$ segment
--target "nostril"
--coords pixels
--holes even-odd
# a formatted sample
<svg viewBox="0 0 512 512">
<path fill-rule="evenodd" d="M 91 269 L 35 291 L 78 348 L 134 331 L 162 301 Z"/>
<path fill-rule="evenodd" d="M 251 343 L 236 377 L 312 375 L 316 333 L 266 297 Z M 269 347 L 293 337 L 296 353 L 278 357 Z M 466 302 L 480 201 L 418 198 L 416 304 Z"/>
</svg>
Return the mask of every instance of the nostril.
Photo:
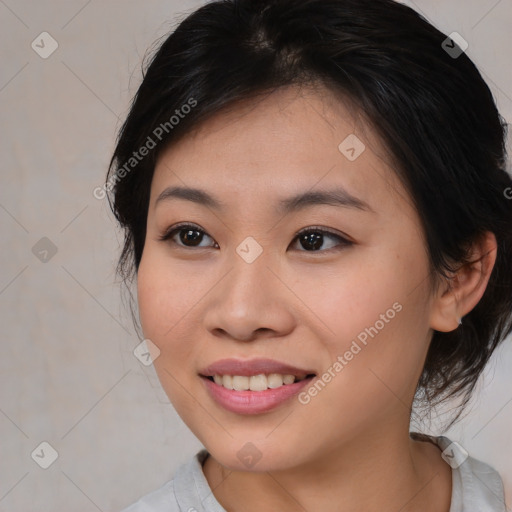
<svg viewBox="0 0 512 512">
<path fill-rule="evenodd" d="M 273 330 L 269 328 L 259 328 L 254 332 L 258 332 L 262 333 L 261 332 L 265 333 L 269 332 L 273 332 Z"/>
</svg>

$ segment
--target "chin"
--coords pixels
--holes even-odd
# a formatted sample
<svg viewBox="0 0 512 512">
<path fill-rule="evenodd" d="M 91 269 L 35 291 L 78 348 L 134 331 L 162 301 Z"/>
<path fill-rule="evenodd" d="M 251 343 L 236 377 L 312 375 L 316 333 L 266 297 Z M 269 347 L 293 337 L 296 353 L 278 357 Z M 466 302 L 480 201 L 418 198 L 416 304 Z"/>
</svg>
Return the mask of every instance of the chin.
<svg viewBox="0 0 512 512">
<path fill-rule="evenodd" d="M 225 468 L 234 471 L 257 472 L 278 471 L 288 469 L 297 465 L 306 454 L 302 453 L 303 443 L 299 443 L 295 446 L 283 444 L 285 440 L 277 436 L 268 436 L 268 430 L 258 438 L 257 437 L 238 435 L 230 438 L 227 434 L 221 437 L 202 436 L 198 433 L 195 433 L 212 457 Z M 297 455 L 299 452 L 303 456 L 299 459 Z"/>
</svg>

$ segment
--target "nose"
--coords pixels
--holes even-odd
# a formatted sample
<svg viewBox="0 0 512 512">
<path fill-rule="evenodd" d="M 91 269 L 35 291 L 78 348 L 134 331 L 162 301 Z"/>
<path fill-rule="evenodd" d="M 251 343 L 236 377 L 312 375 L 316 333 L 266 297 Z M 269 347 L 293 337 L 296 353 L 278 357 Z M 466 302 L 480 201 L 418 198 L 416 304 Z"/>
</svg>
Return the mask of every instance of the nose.
<svg viewBox="0 0 512 512">
<path fill-rule="evenodd" d="M 252 341 L 258 339 L 280 337 L 289 334 L 294 328 L 296 321 L 293 309 L 292 294 L 276 276 L 276 272 L 268 267 L 268 263 L 262 255 L 254 262 L 248 263 L 235 254 L 230 271 L 212 291 L 208 296 L 204 318 L 204 323 L 207 330 L 215 336 L 241 341 Z"/>
</svg>

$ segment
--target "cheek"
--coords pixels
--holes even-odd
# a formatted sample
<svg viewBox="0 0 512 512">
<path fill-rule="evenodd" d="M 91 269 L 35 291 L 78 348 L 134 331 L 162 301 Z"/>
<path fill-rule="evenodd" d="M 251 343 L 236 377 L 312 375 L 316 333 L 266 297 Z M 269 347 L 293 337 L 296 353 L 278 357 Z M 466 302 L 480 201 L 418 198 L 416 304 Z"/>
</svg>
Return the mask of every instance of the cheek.
<svg viewBox="0 0 512 512">
<path fill-rule="evenodd" d="M 150 242 L 145 248 L 140 264 L 137 279 L 137 291 L 139 312 L 142 328 L 145 336 L 160 344 L 165 340 L 171 340 L 176 337 L 183 324 L 182 320 L 189 314 L 198 300 L 198 296 L 204 291 L 200 276 L 195 278 L 185 269 L 172 263 L 171 259 L 163 251 L 153 247 Z"/>
<path fill-rule="evenodd" d="M 177 385 L 175 378 L 180 382 L 190 378 L 190 367 L 197 358 L 197 354 L 201 352 L 203 335 L 197 332 L 200 327 L 196 315 L 202 299 L 212 284 L 205 281 L 203 272 L 190 272 L 190 266 L 172 260 L 165 251 L 150 242 L 145 248 L 139 267 L 137 279 L 137 292 L 140 321 L 144 337 L 152 341 L 160 350 L 160 355 L 154 360 L 154 366 L 166 391 L 170 396 Z"/>
<path fill-rule="evenodd" d="M 145 248 L 139 267 L 137 278 L 137 291 L 139 314 L 142 330 L 145 338 L 151 340 L 160 350 L 159 356 L 155 358 L 153 365 L 163 388 L 172 404 L 183 418 L 187 418 L 191 413 L 190 409 L 193 405 L 188 394 L 184 394 L 181 384 L 188 377 L 184 370 L 189 370 L 190 362 L 195 356 L 191 352 L 194 347 L 193 343 L 187 342 L 186 335 L 183 329 L 186 325 L 186 319 L 194 300 L 193 294 L 186 285 L 186 280 L 183 274 L 169 268 L 169 260 L 155 251 L 150 245 Z"/>
<path fill-rule="evenodd" d="M 157 333 L 161 332 L 164 327 L 164 319 L 167 316 L 163 314 L 166 310 L 172 311 L 167 303 L 169 299 L 163 292 L 164 288 L 157 276 L 161 275 L 159 266 L 157 261 L 149 255 L 147 250 L 145 249 L 139 266 L 137 278 L 137 292 L 139 315 L 144 336 L 156 342 L 158 337 Z"/>
<path fill-rule="evenodd" d="M 428 297 L 427 260 L 421 253 L 403 252 L 399 258 L 396 251 L 380 251 L 379 255 L 369 253 L 366 258 L 352 261 L 329 276 L 309 274 L 302 279 L 296 294 L 306 298 L 317 318 L 317 324 L 322 327 L 324 348 L 333 373 L 338 377 L 330 390 L 339 397 L 352 389 L 345 397 L 349 401 L 357 395 L 359 403 L 373 403 L 377 405 L 384 395 L 409 396 L 419 376 L 428 346 L 428 310 L 426 306 Z M 357 382 L 357 391 L 351 388 Z M 331 367 L 337 361 L 336 369 Z"/>
<path fill-rule="evenodd" d="M 406 283 L 400 281 L 400 276 L 405 276 L 402 267 L 396 264 L 396 259 L 391 257 L 387 260 L 380 254 L 370 254 L 362 259 L 360 255 L 354 253 L 354 256 L 347 257 L 338 267 L 327 270 L 321 269 L 304 272 L 294 291 L 310 309 L 318 325 L 325 327 L 323 337 L 333 350 L 343 349 L 346 340 L 350 340 L 379 321 L 382 314 L 391 309 L 389 316 L 394 316 L 393 304 L 403 298 L 403 288 L 407 287 Z"/>
</svg>

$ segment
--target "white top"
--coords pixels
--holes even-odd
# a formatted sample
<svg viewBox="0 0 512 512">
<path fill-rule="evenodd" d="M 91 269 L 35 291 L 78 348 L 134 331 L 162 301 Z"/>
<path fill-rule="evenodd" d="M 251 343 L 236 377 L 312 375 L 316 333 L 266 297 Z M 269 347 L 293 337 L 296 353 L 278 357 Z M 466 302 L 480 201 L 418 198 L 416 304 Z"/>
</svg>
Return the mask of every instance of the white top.
<svg viewBox="0 0 512 512">
<path fill-rule="evenodd" d="M 422 435 L 412 433 L 412 437 L 430 441 L 439 446 L 445 455 L 445 459 L 452 467 L 452 494 L 450 512 L 506 512 L 503 484 L 499 474 L 490 466 L 469 456 L 457 444 L 453 444 L 448 438 Z M 206 450 L 202 449 L 188 462 L 179 467 L 173 480 L 168 481 L 160 488 L 148 494 L 120 512 L 226 512 L 216 499 L 211 490 L 202 469 L 202 464 L 208 454 Z"/>
</svg>

